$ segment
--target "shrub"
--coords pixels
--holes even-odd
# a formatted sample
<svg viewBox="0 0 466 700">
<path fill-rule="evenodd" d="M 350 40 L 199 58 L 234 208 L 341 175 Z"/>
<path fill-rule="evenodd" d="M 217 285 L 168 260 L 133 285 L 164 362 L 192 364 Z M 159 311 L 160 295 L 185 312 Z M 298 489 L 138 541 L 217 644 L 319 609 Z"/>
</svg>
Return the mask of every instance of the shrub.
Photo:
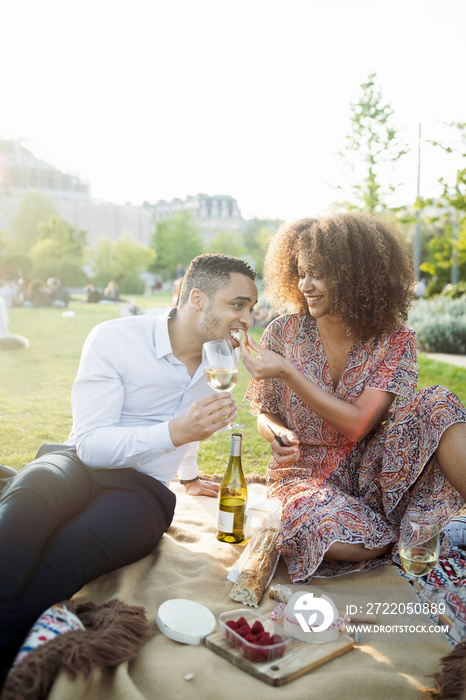
<svg viewBox="0 0 466 700">
<path fill-rule="evenodd" d="M 409 325 L 416 331 L 419 349 L 430 352 L 466 354 L 466 296 L 454 299 L 442 295 L 432 300 L 419 300 L 414 303 L 409 318 Z"/>
<path fill-rule="evenodd" d="M 59 277 L 62 281 L 65 287 L 69 286 L 73 287 L 84 286 L 89 280 L 81 265 L 77 261 L 70 258 L 66 258 L 62 260 L 39 264 L 34 266 L 32 273 L 34 278 L 41 279 L 45 281 L 50 277 Z"/>
<path fill-rule="evenodd" d="M 145 290 L 145 283 L 143 279 L 137 275 L 133 274 L 128 274 L 121 278 L 118 283 L 119 285 L 119 289 L 121 294 L 144 294 Z"/>
<path fill-rule="evenodd" d="M 65 286 L 74 286 L 72 287 L 84 286 L 90 280 L 84 271 L 81 264 L 74 260 L 69 258 L 66 258 L 58 263 L 57 268 L 58 271 L 57 276 L 61 278 Z"/>
<path fill-rule="evenodd" d="M 427 287 L 426 294 L 426 298 L 431 298 L 435 297 L 441 293 L 444 286 L 444 282 L 437 280 L 431 280 Z"/>
<path fill-rule="evenodd" d="M 19 271 L 21 271 L 23 275 L 29 278 L 31 276 L 32 264 L 31 260 L 28 255 L 22 254 L 13 254 L 0 251 L 0 267 L 3 271 L 6 280 L 14 279 Z"/>
<path fill-rule="evenodd" d="M 455 285 L 450 284 L 443 290 L 442 295 L 453 299 L 462 297 L 462 296 L 466 295 L 466 281 L 462 281 Z"/>
</svg>

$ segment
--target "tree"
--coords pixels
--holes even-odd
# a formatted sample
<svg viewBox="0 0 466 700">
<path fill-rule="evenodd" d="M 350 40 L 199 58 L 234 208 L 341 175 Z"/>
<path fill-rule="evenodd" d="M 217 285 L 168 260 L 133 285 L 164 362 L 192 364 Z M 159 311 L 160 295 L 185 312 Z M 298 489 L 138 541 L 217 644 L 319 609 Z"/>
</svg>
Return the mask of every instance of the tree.
<svg viewBox="0 0 466 700">
<path fill-rule="evenodd" d="M 466 167 L 460 167 L 466 163 L 466 123 L 453 122 L 447 125 L 453 130 L 453 134 L 448 144 L 433 140 L 429 141 L 434 146 L 442 149 L 445 153 L 460 156 L 461 166 L 457 169 L 455 181 L 452 185 L 446 177 L 439 178 L 440 194 L 438 198 L 422 199 L 416 204 L 420 209 L 437 212 L 430 216 L 431 222 L 437 230 L 428 243 L 429 252 L 426 260 L 422 264 L 420 268 L 438 278 L 439 282 L 446 284 L 452 279 L 452 268 L 456 267 L 459 279 L 466 279 Z"/>
<path fill-rule="evenodd" d="M 106 236 L 101 236 L 95 247 L 87 251 L 87 259 L 94 273 L 94 282 L 100 286 L 106 286 L 109 280 L 114 280 L 120 286 L 120 291 L 128 293 L 137 293 L 141 284 L 140 276 L 142 272 L 150 268 L 153 263 L 155 255 L 153 249 L 132 240 L 129 233 L 125 232 L 114 241 Z M 125 280 L 131 280 L 131 283 L 125 284 Z"/>
<path fill-rule="evenodd" d="M 352 183 L 349 188 L 355 199 L 347 204 L 348 208 L 355 208 L 375 214 L 381 213 L 387 206 L 387 198 L 395 190 L 396 185 L 391 184 L 391 177 L 397 163 L 407 152 L 407 146 L 399 139 L 396 129 L 391 125 L 394 112 L 389 103 L 384 102 L 380 88 L 375 83 L 376 73 L 370 73 L 366 82 L 361 84 L 362 92 L 358 100 L 350 105 L 351 117 L 351 131 L 346 137 L 346 144 L 339 155 L 343 158 L 344 166 Z M 345 189 L 339 185 L 340 190 Z"/>
<path fill-rule="evenodd" d="M 178 263 L 186 268 L 192 259 L 203 252 L 203 248 L 199 229 L 190 212 L 183 210 L 162 221 L 157 222 L 152 241 L 152 245 L 155 250 L 155 260 L 150 269 L 152 272 L 159 273 L 165 279 L 173 279 Z"/>
<path fill-rule="evenodd" d="M 86 232 L 75 229 L 58 215 L 54 215 L 46 222 L 38 223 L 39 238 L 30 250 L 30 257 L 33 263 L 33 276 L 45 279 L 51 276 L 61 276 L 65 285 L 79 285 L 86 281 L 86 275 L 82 272 L 83 256 L 86 243 Z"/>
<path fill-rule="evenodd" d="M 456 175 L 456 181 L 454 185 L 449 185 L 445 178 L 440 178 L 439 181 L 443 189 L 441 196 L 442 204 L 446 203 L 458 211 L 466 213 L 466 128 L 466 123 L 451 122 L 448 126 L 456 131 L 456 142 L 454 136 L 451 143 L 446 145 L 434 140 L 430 141 L 434 146 L 439 147 L 448 154 L 459 153 L 465 165 L 465 167 L 458 169 Z"/>
<path fill-rule="evenodd" d="M 237 232 L 221 231 L 214 235 L 211 239 L 206 251 L 210 253 L 222 253 L 231 256 L 244 258 L 248 251 L 243 244 Z"/>
<path fill-rule="evenodd" d="M 58 214 L 49 198 L 35 191 L 30 191 L 22 199 L 18 209 L 10 224 L 12 231 L 12 248 L 17 252 L 27 253 L 37 241 L 40 234 L 38 224 L 49 221 L 51 217 Z"/>
<path fill-rule="evenodd" d="M 454 249 L 456 255 L 460 279 L 466 280 L 466 219 L 460 224 L 458 235 L 453 238 L 453 227 L 451 222 L 447 222 L 442 230 L 432 236 L 427 245 L 428 249 L 427 258 L 421 265 L 421 270 L 436 278 L 440 289 L 450 282 L 453 251 Z"/>
<path fill-rule="evenodd" d="M 274 233 L 278 228 L 282 222 L 281 220 L 269 220 L 256 218 L 249 221 L 244 236 L 244 241 L 248 254 L 251 259 L 251 263 L 260 277 L 262 276 L 264 260 L 269 240 Z"/>
</svg>

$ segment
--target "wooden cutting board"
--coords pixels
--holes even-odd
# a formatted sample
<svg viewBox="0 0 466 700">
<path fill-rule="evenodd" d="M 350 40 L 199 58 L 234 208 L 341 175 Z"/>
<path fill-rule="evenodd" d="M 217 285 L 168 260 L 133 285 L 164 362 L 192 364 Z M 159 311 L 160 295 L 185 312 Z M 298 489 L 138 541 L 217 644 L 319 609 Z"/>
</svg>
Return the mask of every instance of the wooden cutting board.
<svg viewBox="0 0 466 700">
<path fill-rule="evenodd" d="M 282 658 L 267 662 L 252 662 L 245 658 L 240 649 L 232 645 L 226 638 L 222 632 L 216 632 L 204 639 L 207 647 L 240 668 L 264 682 L 273 686 L 281 686 L 295 679 L 351 650 L 354 645 L 354 639 L 340 632 L 337 641 L 322 644 L 307 643 L 295 640 L 289 643 L 286 653 Z"/>
</svg>

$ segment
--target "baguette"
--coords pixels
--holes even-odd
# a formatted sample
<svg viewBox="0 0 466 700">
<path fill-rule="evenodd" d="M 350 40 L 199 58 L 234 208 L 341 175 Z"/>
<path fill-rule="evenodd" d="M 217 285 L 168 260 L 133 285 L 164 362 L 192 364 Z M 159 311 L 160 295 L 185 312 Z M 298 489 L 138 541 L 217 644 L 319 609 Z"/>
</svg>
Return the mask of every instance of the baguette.
<svg viewBox="0 0 466 700">
<path fill-rule="evenodd" d="M 243 603 L 252 607 L 258 607 L 261 599 L 274 571 L 278 558 L 276 547 L 279 531 L 269 527 L 261 531 L 251 539 L 243 555 L 245 560 L 239 576 L 230 593 L 230 597 L 235 601 Z"/>
</svg>

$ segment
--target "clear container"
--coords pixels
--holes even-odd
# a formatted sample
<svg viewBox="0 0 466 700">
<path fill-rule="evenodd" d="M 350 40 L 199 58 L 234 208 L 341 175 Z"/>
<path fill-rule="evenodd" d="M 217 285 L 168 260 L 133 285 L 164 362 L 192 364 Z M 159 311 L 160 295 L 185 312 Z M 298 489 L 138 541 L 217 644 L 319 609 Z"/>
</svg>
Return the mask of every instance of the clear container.
<svg viewBox="0 0 466 700">
<path fill-rule="evenodd" d="M 287 646 L 292 638 L 278 625 L 275 622 L 264 616 L 249 610 L 241 609 L 237 609 L 232 611 L 222 613 L 218 619 L 220 627 L 223 633 L 229 641 L 231 643 L 242 651 L 243 655 L 248 659 L 255 662 L 271 661 L 280 658 L 285 654 Z M 260 622 L 265 630 L 270 636 L 277 635 L 282 639 L 273 643 L 265 644 L 256 643 L 251 640 L 248 640 L 226 624 L 230 621 L 237 622 L 240 618 L 244 618 L 251 629 L 255 622 Z"/>
</svg>

